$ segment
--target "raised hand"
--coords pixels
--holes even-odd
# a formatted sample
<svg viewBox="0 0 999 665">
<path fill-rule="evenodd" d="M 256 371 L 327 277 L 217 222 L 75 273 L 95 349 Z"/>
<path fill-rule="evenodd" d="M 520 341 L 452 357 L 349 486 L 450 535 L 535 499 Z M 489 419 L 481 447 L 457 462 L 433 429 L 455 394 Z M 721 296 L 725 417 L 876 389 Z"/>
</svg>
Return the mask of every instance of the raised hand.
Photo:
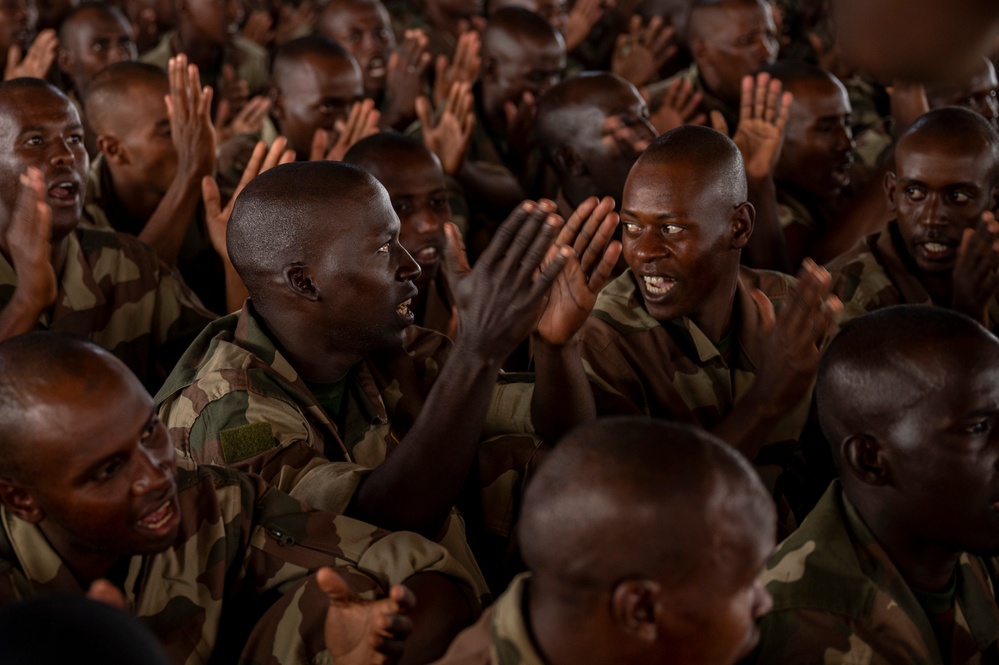
<svg viewBox="0 0 999 665">
<path fill-rule="evenodd" d="M 675 31 L 661 16 L 654 17 L 643 27 L 640 15 L 631 17 L 628 33 L 619 35 L 616 40 L 612 61 L 612 72 L 638 86 L 642 86 L 651 81 L 659 70 L 676 52 L 677 48 L 672 42 Z"/>
<path fill-rule="evenodd" d="M 793 97 L 791 92 L 782 92 L 782 83 L 766 73 L 758 73 L 754 81 L 753 76 L 746 76 L 742 79 L 740 117 L 733 140 L 742 154 L 748 179 L 758 181 L 772 175 L 780 156 Z M 719 114 L 713 118 L 718 122 Z"/>
<path fill-rule="evenodd" d="M 229 102 L 224 100 L 219 105 L 216 116 L 217 143 L 220 145 L 237 136 L 244 134 L 259 135 L 271 103 L 267 97 L 257 96 L 250 99 L 243 107 L 235 117 L 231 117 Z"/>
<path fill-rule="evenodd" d="M 574 253 L 566 259 L 566 266 L 551 288 L 545 308 L 534 331 L 548 344 L 558 346 L 568 343 L 582 327 L 595 304 L 598 294 L 611 275 L 614 266 L 621 252 L 621 243 L 612 237 L 620 219 L 614 209 L 615 201 L 609 197 L 590 197 L 578 207 L 559 233 L 553 252 L 562 247 L 572 247 Z"/>
<path fill-rule="evenodd" d="M 222 68 L 222 75 L 221 86 L 217 92 L 219 101 L 217 112 L 217 125 L 222 126 L 222 122 L 218 121 L 218 111 L 224 108 L 227 114 L 234 114 L 238 115 L 249 100 L 249 86 L 247 81 L 239 78 L 236 70 L 231 64 L 224 64 Z"/>
<path fill-rule="evenodd" d="M 459 36 L 452 61 L 443 55 L 438 56 L 435 65 L 435 77 L 433 91 L 434 106 L 438 108 L 445 103 L 454 83 L 459 82 L 468 83 L 471 87 L 477 80 L 481 64 L 480 50 L 481 46 L 481 39 L 478 32 L 468 30 Z"/>
<path fill-rule="evenodd" d="M 242 34 L 243 38 L 265 48 L 269 46 L 274 38 L 274 32 L 272 29 L 274 22 L 269 11 L 260 9 L 250 12 L 242 29 Z"/>
<path fill-rule="evenodd" d="M 334 134 L 321 128 L 317 129 L 314 135 L 310 151 L 309 161 L 329 160 L 334 161 L 341 161 L 349 149 L 358 141 L 379 131 L 378 124 L 380 117 L 380 113 L 375 107 L 373 99 L 367 98 L 360 102 L 354 104 L 346 121 L 336 121 L 335 126 L 335 141 L 331 140 Z"/>
<path fill-rule="evenodd" d="M 650 121 L 657 133 L 662 134 L 677 127 L 688 124 L 703 125 L 707 119 L 704 113 L 698 111 L 704 95 L 700 92 L 695 90 L 693 82 L 685 78 L 679 77 L 668 86 L 661 104 L 650 117 Z M 643 91 L 643 96 L 647 96 L 647 91 Z"/>
<path fill-rule="evenodd" d="M 507 129 L 507 139 L 511 152 L 522 160 L 526 160 L 534 148 L 535 138 L 534 132 L 537 103 L 533 94 L 529 91 L 524 91 L 518 104 L 507 100 L 503 105 Z"/>
<path fill-rule="evenodd" d="M 9 48 L 4 74 L 4 81 L 22 77 L 29 77 L 43 79 L 47 76 L 55 57 L 59 42 L 55 30 L 47 29 L 40 32 L 29 47 L 27 53 L 22 57 L 21 47 L 15 44 Z"/>
<path fill-rule="evenodd" d="M 475 116 L 472 108 L 474 101 L 470 84 L 457 82 L 452 85 L 451 91 L 436 121 L 433 119 L 429 101 L 423 96 L 416 98 L 416 113 L 422 128 L 422 136 L 425 146 L 437 155 L 446 174 L 453 175 L 460 169 L 474 128 Z"/>
<path fill-rule="evenodd" d="M 599 0 L 577 0 L 568 14 L 565 36 L 566 51 L 571 52 L 586 40 L 595 25 L 600 21 L 604 14 L 603 3 Z"/>
<path fill-rule="evenodd" d="M 127 609 L 127 605 L 125 597 L 121 590 L 108 580 L 103 577 L 92 582 L 86 593 L 87 598 L 91 600 L 97 601 L 123 611 Z"/>
<path fill-rule="evenodd" d="M 215 164 L 216 134 L 211 118 L 212 87 L 202 87 L 197 65 L 188 64 L 185 54 L 170 58 L 168 65 L 168 74 L 170 94 L 165 97 L 170 123 L 172 142 L 177 152 L 179 172 L 195 179 L 195 185 L 201 178 L 214 172 Z"/>
<path fill-rule="evenodd" d="M 405 640 L 412 630 L 412 621 L 405 615 L 415 607 L 416 599 L 410 590 L 400 585 L 392 587 L 388 597 L 375 601 L 362 601 L 333 569 L 325 567 L 318 570 L 316 574 L 317 585 L 329 596 L 329 605 L 324 626 L 324 635 L 327 650 L 335 665 L 378 665 L 394 661 L 402 652 Z"/>
<path fill-rule="evenodd" d="M 995 325 L 999 322 L 988 322 L 987 315 L 988 306 L 999 288 L 999 223 L 992 212 L 986 210 L 973 228 L 965 228 L 957 253 L 956 263 L 952 275 L 952 309 L 968 315 L 985 325 Z"/>
<path fill-rule="evenodd" d="M 383 126 L 404 129 L 412 120 L 415 114 L 415 100 L 422 94 L 426 72 L 431 60 L 431 55 L 428 51 L 428 38 L 421 29 L 406 30 L 403 41 L 390 56 L 388 61 L 385 87 L 386 105 L 382 118 Z"/>
<path fill-rule="evenodd" d="M 552 201 L 543 200 L 537 203 L 526 200 L 505 220 L 473 268 L 469 266 L 457 227 L 450 223 L 444 228 L 448 241 L 445 253 L 445 267 L 458 310 L 458 334 L 455 350 L 466 349 L 500 363 L 531 332 L 545 303 L 545 296 L 566 265 L 572 250 L 566 246 L 549 255 L 554 240 L 563 224 Z"/>
</svg>

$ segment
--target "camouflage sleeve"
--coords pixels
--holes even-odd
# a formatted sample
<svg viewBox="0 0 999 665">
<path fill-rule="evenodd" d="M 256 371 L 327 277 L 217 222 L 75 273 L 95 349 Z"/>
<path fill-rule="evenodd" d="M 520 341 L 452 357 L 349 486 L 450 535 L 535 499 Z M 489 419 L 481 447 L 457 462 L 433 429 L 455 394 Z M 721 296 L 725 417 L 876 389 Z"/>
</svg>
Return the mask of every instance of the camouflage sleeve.
<svg viewBox="0 0 999 665">
<path fill-rule="evenodd" d="M 741 665 L 867 665 L 886 662 L 875 658 L 873 648 L 857 635 L 846 618 L 832 612 L 817 610 L 787 610 L 772 612 L 760 621 L 761 636 L 759 644 L 752 654 L 743 661 Z"/>
<path fill-rule="evenodd" d="M 285 401 L 245 390 L 229 392 L 210 378 L 204 378 L 168 400 L 161 406 L 160 415 L 170 430 L 179 456 L 203 464 L 216 464 L 258 474 L 274 486 L 317 508 L 344 513 L 362 477 L 370 470 L 350 462 L 331 462 L 326 459 L 323 442 L 297 407 Z M 220 392 L 225 393 L 214 399 L 210 397 Z"/>
<path fill-rule="evenodd" d="M 837 322 L 841 326 L 860 316 L 900 301 L 897 290 L 882 268 L 878 265 L 872 254 L 865 252 L 851 260 L 843 262 L 835 262 L 829 266 L 833 279 L 833 293 L 843 302 L 843 309 Z"/>
<path fill-rule="evenodd" d="M 620 352 L 614 343 L 620 334 L 605 323 L 590 316 L 581 331 L 580 355 L 595 398 L 598 415 L 649 415 L 644 397 L 644 390 L 640 382 L 631 370 L 629 362 Z"/>
<path fill-rule="evenodd" d="M 531 412 L 531 406 L 534 390 L 533 373 L 501 373 L 497 380 L 483 427 L 482 437 L 486 438 L 503 434 L 533 434 L 534 430 Z"/>
</svg>

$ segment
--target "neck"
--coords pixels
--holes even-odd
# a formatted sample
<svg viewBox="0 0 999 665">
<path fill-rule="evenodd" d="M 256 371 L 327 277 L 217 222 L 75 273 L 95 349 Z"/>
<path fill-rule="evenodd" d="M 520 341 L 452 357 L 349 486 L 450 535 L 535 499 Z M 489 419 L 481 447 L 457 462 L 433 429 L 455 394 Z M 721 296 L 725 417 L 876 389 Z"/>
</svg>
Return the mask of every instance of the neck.
<svg viewBox="0 0 999 665">
<path fill-rule="evenodd" d="M 130 223 L 127 228 L 142 228 L 152 216 L 163 199 L 163 193 L 152 190 L 143 183 L 132 182 L 114 169 L 109 169 L 112 190 L 109 194 L 113 198 L 117 208 L 129 218 Z"/>
<path fill-rule="evenodd" d="M 319 383 L 335 382 L 344 376 L 363 359 L 363 354 L 356 351 L 347 351 L 337 348 L 318 349 L 315 329 L 301 331 L 292 329 L 291 326 L 273 327 L 268 323 L 269 317 L 261 311 L 260 307 L 256 306 L 259 321 L 265 326 L 270 337 L 274 341 L 276 346 L 303 379 Z M 273 319 L 277 321 L 291 321 L 296 318 L 290 313 L 286 316 L 279 312 Z"/>
<path fill-rule="evenodd" d="M 215 43 L 203 41 L 186 26 L 181 23 L 175 32 L 172 45 L 175 53 L 183 53 L 187 55 L 189 62 L 198 66 L 204 76 L 206 71 L 215 71 L 224 55 L 224 48 Z"/>
<path fill-rule="evenodd" d="M 712 343 L 717 344 L 730 329 L 735 305 L 736 288 L 738 279 L 738 266 L 730 271 L 731 277 L 719 286 L 701 305 L 700 309 L 689 314 L 688 318 L 696 324 Z"/>
<path fill-rule="evenodd" d="M 48 520 L 43 520 L 38 525 L 43 534 L 53 548 L 84 590 L 88 589 L 95 580 L 107 577 L 108 573 L 120 559 L 120 555 L 91 550 L 77 546 L 58 528 L 52 526 Z"/>
<path fill-rule="evenodd" d="M 536 582 L 532 577 L 532 582 L 524 589 L 528 601 L 524 603 L 525 623 L 529 628 L 530 637 L 543 661 L 549 665 L 575 665 L 579 663 L 608 664 L 625 662 L 617 646 L 609 654 L 595 638 L 602 633 L 591 615 L 582 615 L 578 612 L 570 612 L 551 594 L 537 593 Z"/>
</svg>

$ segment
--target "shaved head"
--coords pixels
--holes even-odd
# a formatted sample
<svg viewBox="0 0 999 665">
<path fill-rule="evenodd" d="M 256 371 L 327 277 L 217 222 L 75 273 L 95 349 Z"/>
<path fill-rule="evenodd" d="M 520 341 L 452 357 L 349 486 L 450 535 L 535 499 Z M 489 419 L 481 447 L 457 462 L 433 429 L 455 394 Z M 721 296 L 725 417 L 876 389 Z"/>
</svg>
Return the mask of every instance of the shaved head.
<svg viewBox="0 0 999 665">
<path fill-rule="evenodd" d="M 995 166 L 994 175 L 999 168 L 999 134 L 994 126 L 980 114 L 963 107 L 948 106 L 930 111 L 919 118 L 903 133 L 898 142 L 898 146 L 918 144 L 923 145 L 932 142 L 951 151 L 965 153 L 978 153 L 984 150 L 988 151 Z"/>
<path fill-rule="evenodd" d="M 741 154 L 733 141 L 723 134 L 707 127 L 691 125 L 684 125 L 665 133 L 652 142 L 635 164 L 633 171 L 643 167 L 670 164 L 683 164 L 705 175 L 717 185 L 716 189 L 732 199 L 734 206 L 747 200 L 748 192 L 744 163 Z"/>
<path fill-rule="evenodd" d="M 356 165 L 372 173 L 381 181 L 383 171 L 390 171 L 404 163 L 409 164 L 407 160 L 431 162 L 440 168 L 439 158 L 418 139 L 395 132 L 380 132 L 364 138 L 353 145 L 344 156 L 343 162 Z"/>
<path fill-rule="evenodd" d="M 129 115 L 122 110 L 128 110 L 128 105 L 124 103 L 125 98 L 139 91 L 148 91 L 152 94 L 163 95 L 169 93 L 169 83 L 166 72 L 154 65 L 137 62 L 120 62 L 108 66 L 96 75 L 89 86 L 85 102 L 85 111 L 88 122 L 95 133 L 119 132 L 122 118 Z"/>
<path fill-rule="evenodd" d="M 756 537 L 773 530 L 776 519 L 773 504 L 749 463 L 721 441 L 701 430 L 645 418 L 611 418 L 578 428 L 561 441 L 533 478 L 526 492 L 520 531 L 524 559 L 541 585 L 578 602 L 608 589 L 624 577 L 647 576 L 681 587 L 697 571 L 723 562 L 714 560 L 751 547 Z M 745 527 L 735 543 L 719 541 L 717 529 L 721 523 L 734 521 Z"/>
</svg>

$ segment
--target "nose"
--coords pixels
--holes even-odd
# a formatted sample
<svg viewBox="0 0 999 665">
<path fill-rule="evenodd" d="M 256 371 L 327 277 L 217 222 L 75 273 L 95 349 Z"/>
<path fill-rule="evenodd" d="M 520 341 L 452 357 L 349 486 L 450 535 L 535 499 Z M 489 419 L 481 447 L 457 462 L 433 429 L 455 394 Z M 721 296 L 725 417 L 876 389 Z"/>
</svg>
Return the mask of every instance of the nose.
<svg viewBox="0 0 999 665">
<path fill-rule="evenodd" d="M 400 245 L 400 264 L 397 273 L 397 281 L 404 281 L 415 280 L 420 276 L 422 269 L 405 248 Z"/>
<path fill-rule="evenodd" d="M 74 152 L 72 148 L 65 138 L 60 138 L 52 142 L 53 150 L 50 161 L 53 166 L 71 166 L 75 163 L 76 159 Z"/>
<path fill-rule="evenodd" d="M 119 44 L 117 48 L 113 48 L 109 51 L 107 63 L 111 64 L 119 62 L 124 62 L 132 60 L 130 46 L 127 44 Z"/>
<path fill-rule="evenodd" d="M 842 152 L 853 149 L 855 148 L 855 144 L 850 126 L 845 122 L 841 122 L 838 128 L 836 139 L 836 150 Z"/>
<path fill-rule="evenodd" d="M 138 456 L 138 470 L 132 485 L 132 493 L 137 496 L 161 491 L 172 482 L 172 475 L 168 464 L 161 460 L 156 451 L 162 446 L 152 446 L 148 448 L 140 446 Z M 168 451 L 171 455 L 173 450 Z"/>
<path fill-rule="evenodd" d="M 362 34 L 359 46 L 361 53 L 375 53 L 379 50 L 381 42 L 372 31 L 367 31 Z"/>
<path fill-rule="evenodd" d="M 656 258 L 670 256 L 670 252 L 661 235 L 653 230 L 645 230 L 641 234 L 634 242 L 634 253 L 637 259 L 643 262 L 649 261 Z"/>
<path fill-rule="evenodd" d="M 946 213 L 946 206 L 943 205 L 940 197 L 932 193 L 927 195 L 926 205 L 923 209 L 923 214 L 920 222 L 925 226 L 930 227 L 936 227 L 945 226 L 950 223 Z"/>
<path fill-rule="evenodd" d="M 243 10 L 239 0 L 229 0 L 226 4 L 226 9 L 227 15 L 233 23 L 234 22 L 241 23 L 243 16 Z"/>
<path fill-rule="evenodd" d="M 411 222 L 415 231 L 421 235 L 431 235 L 437 233 L 441 227 L 441 223 L 434 214 L 428 210 L 424 209 L 411 217 Z"/>
</svg>

